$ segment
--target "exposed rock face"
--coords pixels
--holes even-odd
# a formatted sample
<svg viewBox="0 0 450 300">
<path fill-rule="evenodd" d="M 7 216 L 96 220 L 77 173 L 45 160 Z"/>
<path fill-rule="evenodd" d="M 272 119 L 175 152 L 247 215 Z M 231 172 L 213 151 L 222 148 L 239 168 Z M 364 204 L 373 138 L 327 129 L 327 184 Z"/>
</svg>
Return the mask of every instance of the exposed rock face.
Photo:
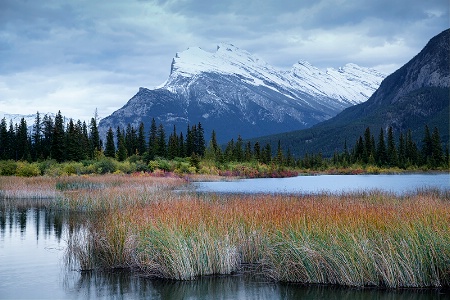
<svg viewBox="0 0 450 300">
<path fill-rule="evenodd" d="M 450 29 L 447 29 L 430 40 L 420 53 L 399 69 L 384 79 L 378 89 L 366 102 L 347 108 L 336 116 L 309 129 L 263 138 L 260 142 L 269 142 L 275 146 L 279 139 L 284 144 L 293 145 L 293 153 L 300 155 L 307 153 L 316 153 L 320 151 L 326 155 L 332 155 L 335 150 L 342 150 L 345 139 L 350 146 L 364 131 L 367 126 L 371 127 L 373 133 L 378 133 L 381 127 L 386 131 L 391 125 L 398 136 L 400 132 L 405 133 L 411 129 L 416 142 L 420 145 L 425 124 L 431 128 L 438 127 L 443 143 L 449 142 L 450 63 Z"/>
<path fill-rule="evenodd" d="M 148 129 L 152 118 L 170 130 L 176 125 L 178 130 L 184 130 L 188 124 L 202 123 L 208 139 L 210 131 L 215 130 L 219 141 L 226 141 L 239 135 L 246 138 L 306 128 L 332 117 L 347 107 L 366 101 L 379 85 L 385 75 L 374 70 L 360 67 L 354 64 L 349 64 L 337 70 L 330 68 L 322 71 L 306 62 L 300 62 L 294 65 L 290 71 L 279 70 L 247 52 L 232 45 L 219 45 L 216 52 L 211 53 L 198 48 L 191 48 L 175 55 L 171 67 L 171 73 L 166 82 L 156 89 L 140 88 L 139 92 L 123 107 L 101 121 L 99 127 L 103 134 L 110 128 L 125 127 L 129 122 L 137 127 L 141 120 Z"/>
</svg>

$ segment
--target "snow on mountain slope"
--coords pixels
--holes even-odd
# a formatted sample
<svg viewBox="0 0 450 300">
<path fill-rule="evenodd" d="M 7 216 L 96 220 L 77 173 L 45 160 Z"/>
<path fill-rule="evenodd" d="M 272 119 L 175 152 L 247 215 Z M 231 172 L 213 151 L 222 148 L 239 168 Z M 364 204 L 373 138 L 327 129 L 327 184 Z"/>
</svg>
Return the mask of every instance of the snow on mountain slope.
<svg viewBox="0 0 450 300">
<path fill-rule="evenodd" d="M 369 98 L 377 88 L 386 75 L 372 69 L 361 67 L 355 64 L 348 64 L 338 70 L 331 68 L 321 70 L 304 61 L 295 64 L 290 71 L 283 71 L 271 66 L 264 61 L 232 45 L 222 44 L 217 47 L 217 51 L 212 53 L 197 47 L 178 53 L 173 60 L 170 77 L 161 87 L 173 91 L 180 89 L 180 81 L 184 82 L 189 79 L 193 79 L 203 73 L 215 73 L 225 75 L 239 76 L 245 82 L 258 86 L 264 86 L 279 92 L 291 94 L 289 98 L 297 98 L 302 93 L 332 98 L 352 105 L 363 102 Z"/>
<path fill-rule="evenodd" d="M 148 129 L 152 118 L 163 124 L 168 131 L 174 127 L 185 128 L 186 124 L 202 123 L 207 137 L 214 128 L 222 143 L 238 135 L 248 138 L 306 128 L 329 119 L 348 107 L 365 101 L 376 89 L 385 76 L 374 70 L 349 64 L 337 70 L 330 68 L 323 71 L 306 62 L 295 64 L 291 70 L 282 70 L 274 67 L 246 51 L 229 44 L 220 44 L 215 52 L 208 52 L 196 47 L 177 53 L 173 59 L 169 78 L 159 87 L 152 89 L 141 88 L 123 107 L 104 119 L 99 124 L 99 130 L 104 135 L 109 128 L 125 127 L 129 123 L 137 127 L 141 121 Z"/>
</svg>

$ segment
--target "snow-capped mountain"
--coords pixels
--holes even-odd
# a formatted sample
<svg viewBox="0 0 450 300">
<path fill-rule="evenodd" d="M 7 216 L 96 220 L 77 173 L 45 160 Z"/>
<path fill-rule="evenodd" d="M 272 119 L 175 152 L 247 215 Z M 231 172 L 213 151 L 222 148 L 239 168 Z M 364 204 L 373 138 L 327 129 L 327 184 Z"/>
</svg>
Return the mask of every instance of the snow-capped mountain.
<svg viewBox="0 0 450 300">
<path fill-rule="evenodd" d="M 240 135 L 246 138 L 306 128 L 332 117 L 347 107 L 366 101 L 378 87 L 385 75 L 372 69 L 360 67 L 354 64 L 349 64 L 337 70 L 332 68 L 321 70 L 304 61 L 295 64 L 289 71 L 276 68 L 247 52 L 232 45 L 220 44 L 215 52 L 208 52 L 198 48 L 190 48 L 175 55 L 172 62 L 170 75 L 166 82 L 154 89 L 140 88 L 139 92 L 123 107 L 101 121 L 99 126 L 102 133 L 109 128 L 123 127 L 130 123 L 136 126 L 142 121 L 148 129 L 152 118 L 161 123 L 170 131 L 174 124 L 180 129 L 184 129 L 188 123 L 193 124 L 201 122 L 207 133 L 214 129 L 219 139 L 225 141 Z"/>
</svg>

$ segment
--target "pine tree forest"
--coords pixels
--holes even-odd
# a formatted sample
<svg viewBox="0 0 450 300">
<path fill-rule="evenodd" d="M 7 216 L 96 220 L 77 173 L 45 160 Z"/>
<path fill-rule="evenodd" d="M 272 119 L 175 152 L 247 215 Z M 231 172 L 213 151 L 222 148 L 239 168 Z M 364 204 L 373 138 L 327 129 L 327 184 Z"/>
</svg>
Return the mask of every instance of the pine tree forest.
<svg viewBox="0 0 450 300">
<path fill-rule="evenodd" d="M 286 149 L 278 142 L 277 149 L 272 149 L 269 144 L 263 145 L 244 141 L 240 135 L 224 145 L 218 145 L 216 133 L 213 129 L 210 139 L 206 142 L 202 124 L 187 125 L 185 133 L 174 126 L 172 132 L 166 133 L 163 124 L 158 124 L 152 119 L 150 128 L 146 129 L 142 122 L 136 128 L 129 124 L 124 128 L 111 128 L 107 131 L 105 143 L 101 140 L 96 117 L 91 118 L 89 124 L 79 121 L 65 120 L 59 111 L 53 120 L 51 116 L 37 114 L 31 131 L 23 118 L 18 125 L 3 118 L 0 123 L 0 175 L 16 175 L 21 166 L 33 164 L 34 169 L 26 171 L 22 175 L 37 175 L 46 173 L 50 167 L 57 164 L 66 163 L 66 173 L 105 173 L 118 171 L 131 172 L 151 172 L 155 170 L 172 171 L 176 169 L 181 173 L 190 173 L 199 172 L 203 166 L 203 172 L 211 172 L 211 165 L 222 174 L 229 172 L 230 164 L 239 165 L 251 164 L 261 166 L 269 166 L 265 170 L 314 170 L 321 171 L 350 168 L 368 170 L 392 169 L 409 170 L 420 169 L 445 170 L 449 169 L 449 152 L 448 145 L 443 145 L 437 128 L 431 129 L 425 126 L 423 139 L 419 142 L 420 146 L 414 141 L 410 130 L 395 136 L 392 127 L 382 129 L 375 135 L 368 126 L 351 148 L 347 146 L 349 141 L 345 141 L 344 150 L 340 153 L 336 152 L 332 157 L 323 157 L 321 153 L 306 154 L 302 157 L 293 157 L 291 153 L 292 149 Z M 271 172 L 266 172 L 263 176 L 279 176 Z M 252 177 L 262 174 L 249 174 L 248 170 L 243 174 Z M 118 167 L 117 163 L 122 163 L 122 168 Z"/>
</svg>

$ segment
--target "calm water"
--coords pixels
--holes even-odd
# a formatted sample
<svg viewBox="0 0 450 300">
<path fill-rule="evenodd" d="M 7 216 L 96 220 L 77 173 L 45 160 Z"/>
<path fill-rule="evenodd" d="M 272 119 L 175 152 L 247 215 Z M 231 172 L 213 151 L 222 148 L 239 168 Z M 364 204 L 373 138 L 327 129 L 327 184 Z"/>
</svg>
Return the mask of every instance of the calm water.
<svg viewBox="0 0 450 300">
<path fill-rule="evenodd" d="M 83 273 L 67 267 L 65 255 L 66 241 L 70 233 L 79 230 L 83 221 L 83 216 L 66 214 L 37 207 L 33 200 L 10 202 L 0 199 L 0 299 L 166 299 L 349 299 L 448 299 L 450 291 L 436 290 L 411 290 L 389 291 L 377 289 L 359 289 L 277 284 L 243 276 L 206 277 L 195 281 L 182 282 L 146 279 L 127 272 L 93 272 Z M 333 177 L 322 176 L 290 178 L 285 179 L 245 180 L 237 182 L 226 182 L 234 186 L 248 186 L 254 183 L 246 192 L 274 192 L 287 191 L 293 182 L 298 191 L 305 192 L 305 188 L 298 189 L 297 183 L 306 181 L 319 187 L 318 183 L 313 181 L 319 178 L 333 179 L 325 187 L 335 186 L 340 182 L 346 183 L 351 182 L 359 187 L 361 182 L 369 178 L 374 178 L 378 183 L 381 178 L 390 179 L 382 185 L 387 187 L 394 177 L 351 176 Z M 408 175 L 406 182 L 412 181 L 424 183 L 428 186 L 436 186 L 449 189 L 449 175 L 432 177 L 418 177 L 414 175 Z M 277 189 L 267 190 L 268 185 Z"/>
<path fill-rule="evenodd" d="M 409 175 L 331 175 L 309 176 L 301 176 L 286 178 L 242 179 L 244 180 L 221 182 L 202 182 L 196 183 L 196 190 L 200 192 L 235 193 L 297 193 L 306 194 L 326 192 L 337 193 L 368 190 L 380 190 L 392 192 L 398 194 L 403 194 L 425 188 L 436 188 L 442 190 L 450 190 L 450 174 L 431 175 L 419 174 L 411 174 Z"/>
</svg>

